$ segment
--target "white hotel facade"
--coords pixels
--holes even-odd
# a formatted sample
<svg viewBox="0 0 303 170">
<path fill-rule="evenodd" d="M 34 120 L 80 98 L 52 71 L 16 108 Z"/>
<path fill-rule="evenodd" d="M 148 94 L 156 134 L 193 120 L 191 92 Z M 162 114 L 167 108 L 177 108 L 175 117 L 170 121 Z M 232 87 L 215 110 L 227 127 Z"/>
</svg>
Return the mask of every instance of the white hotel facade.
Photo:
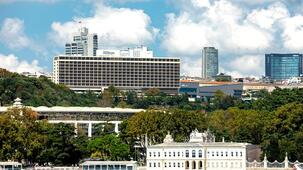
<svg viewBox="0 0 303 170">
<path fill-rule="evenodd" d="M 148 146 L 147 151 L 147 170 L 214 170 L 246 170 L 246 160 L 247 146 L 251 144 L 243 143 L 228 143 L 223 141 L 221 142 L 215 142 L 215 137 L 207 131 L 204 133 L 199 133 L 197 130 L 191 133 L 189 142 L 183 143 L 178 143 L 173 141 L 172 137 L 168 134 L 164 140 L 164 143 L 156 145 Z"/>
</svg>

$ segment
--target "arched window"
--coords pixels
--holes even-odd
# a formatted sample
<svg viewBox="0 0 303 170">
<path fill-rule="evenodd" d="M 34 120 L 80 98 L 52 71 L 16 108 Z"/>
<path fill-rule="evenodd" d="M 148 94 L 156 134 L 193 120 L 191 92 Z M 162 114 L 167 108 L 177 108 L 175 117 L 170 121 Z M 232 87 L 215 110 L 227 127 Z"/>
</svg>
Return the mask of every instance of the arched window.
<svg viewBox="0 0 303 170">
<path fill-rule="evenodd" d="M 192 169 L 196 169 L 196 162 L 194 161 L 192 161 Z"/>
<path fill-rule="evenodd" d="M 199 169 L 202 169 L 203 165 L 202 161 L 199 161 Z"/>
<path fill-rule="evenodd" d="M 196 153 L 195 150 L 192 150 L 192 157 L 195 158 L 196 157 Z"/>
<path fill-rule="evenodd" d="M 185 164 L 185 169 L 189 169 L 189 161 L 186 161 Z"/>
<path fill-rule="evenodd" d="M 186 157 L 189 157 L 189 150 L 186 150 Z"/>
<path fill-rule="evenodd" d="M 202 158 L 202 150 L 199 150 L 199 154 L 198 152 L 199 155 L 199 158 Z"/>
</svg>

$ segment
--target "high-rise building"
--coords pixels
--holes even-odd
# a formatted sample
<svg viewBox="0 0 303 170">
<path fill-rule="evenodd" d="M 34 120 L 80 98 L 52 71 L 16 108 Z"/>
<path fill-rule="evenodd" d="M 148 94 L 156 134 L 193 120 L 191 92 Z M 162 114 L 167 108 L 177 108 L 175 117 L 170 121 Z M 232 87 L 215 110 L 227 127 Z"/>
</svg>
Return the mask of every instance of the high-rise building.
<svg viewBox="0 0 303 170">
<path fill-rule="evenodd" d="M 303 55 L 301 54 L 296 53 L 288 54 L 280 54 L 272 53 L 270 54 L 265 54 L 265 76 L 271 79 L 272 80 L 285 80 L 294 77 L 299 77 L 302 73 L 302 61 Z"/>
<path fill-rule="evenodd" d="M 76 33 L 74 33 L 73 37 L 73 41 L 65 44 L 65 55 L 85 56 L 96 56 L 96 52 L 98 48 L 98 38 L 97 34 L 89 34 L 88 29 L 84 27 L 83 27 Z"/>
<path fill-rule="evenodd" d="M 202 51 L 202 78 L 205 79 L 210 79 L 218 74 L 218 50 L 216 48 L 212 47 L 204 47 Z"/>
<path fill-rule="evenodd" d="M 161 58 L 152 56 L 152 51 L 147 50 L 145 47 L 141 47 L 141 51 L 139 48 L 124 50 L 99 50 L 97 56 L 73 56 L 61 55 L 54 57 L 53 74 L 53 81 L 58 84 L 65 84 L 73 90 L 89 90 L 100 91 L 112 85 L 122 90 L 129 90 L 144 91 L 151 88 L 157 88 L 161 91 L 170 94 L 175 94 L 178 92 L 180 75 L 180 59 L 176 58 Z"/>
</svg>

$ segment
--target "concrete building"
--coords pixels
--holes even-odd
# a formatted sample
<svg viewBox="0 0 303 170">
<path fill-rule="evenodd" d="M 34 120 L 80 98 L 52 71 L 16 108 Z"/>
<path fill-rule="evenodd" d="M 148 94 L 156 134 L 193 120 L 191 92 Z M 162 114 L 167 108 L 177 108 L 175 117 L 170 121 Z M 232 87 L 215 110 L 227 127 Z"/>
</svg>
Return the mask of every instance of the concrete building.
<svg viewBox="0 0 303 170">
<path fill-rule="evenodd" d="M 172 136 L 168 134 L 164 140 L 162 144 L 147 146 L 147 170 L 194 170 L 192 169 L 199 170 L 205 169 L 210 170 L 216 170 L 220 169 L 229 170 L 246 170 L 247 147 L 251 144 L 243 143 L 236 143 L 224 142 L 224 138 L 221 142 L 215 142 L 215 136 L 208 131 L 200 133 L 196 130 L 191 133 L 189 142 L 179 143 L 173 141 Z"/>
<path fill-rule="evenodd" d="M 180 85 L 179 94 L 186 94 L 190 96 L 188 97 L 195 98 L 200 98 L 204 97 L 209 98 L 214 97 L 217 91 L 221 91 L 226 95 L 228 95 L 241 98 L 242 93 L 243 89 L 243 85 L 242 83 L 234 82 L 219 82 L 191 80 L 180 80 Z"/>
<path fill-rule="evenodd" d="M 202 78 L 205 79 L 211 79 L 218 74 L 218 50 L 213 47 L 204 47 L 202 51 Z"/>
<path fill-rule="evenodd" d="M 129 50 L 126 54 L 121 51 L 110 51 L 102 50 L 97 53 L 101 56 L 71 56 L 61 55 L 54 57 L 53 64 L 53 82 L 57 84 L 62 84 L 66 85 L 73 90 L 81 91 L 86 90 L 100 91 L 107 88 L 112 85 L 122 90 L 135 90 L 141 92 L 151 88 L 157 88 L 166 93 L 171 94 L 177 94 L 179 86 L 180 70 L 180 59 L 176 58 L 164 58 L 152 57 L 152 52 L 142 49 L 141 51 L 135 50 Z"/>
<path fill-rule="evenodd" d="M 292 78 L 293 77 L 298 77 L 302 75 L 303 71 L 302 67 L 303 63 L 302 64 L 303 60 L 302 61 L 303 55 L 301 54 L 296 53 L 290 54 L 278 54 L 273 53 L 269 54 L 265 54 L 265 76 L 272 80 L 276 80 L 280 81 Z"/>
<path fill-rule="evenodd" d="M 83 27 L 78 31 L 80 32 L 74 33 L 72 42 L 66 43 L 65 46 L 65 55 L 82 56 L 96 56 L 96 52 L 98 48 L 98 38 L 97 34 L 89 34 L 88 29 L 84 27 Z"/>
<path fill-rule="evenodd" d="M 117 108 L 88 107 L 57 107 L 59 106 L 53 107 L 49 107 L 41 106 L 39 107 L 27 107 L 38 113 L 38 119 L 41 120 L 46 119 L 50 123 L 64 123 L 73 125 L 75 128 L 75 133 L 77 134 L 79 129 L 83 130 L 88 137 L 92 137 L 96 125 L 101 124 L 105 124 L 109 123 L 115 125 L 113 130 L 117 133 L 119 133 L 119 124 L 124 120 L 128 118 L 134 114 L 145 110 L 141 109 Z M 16 98 L 13 107 L 19 107 L 19 108 L 23 107 L 21 100 L 22 99 Z M 0 113 L 7 111 L 10 107 L 0 107 Z"/>
</svg>

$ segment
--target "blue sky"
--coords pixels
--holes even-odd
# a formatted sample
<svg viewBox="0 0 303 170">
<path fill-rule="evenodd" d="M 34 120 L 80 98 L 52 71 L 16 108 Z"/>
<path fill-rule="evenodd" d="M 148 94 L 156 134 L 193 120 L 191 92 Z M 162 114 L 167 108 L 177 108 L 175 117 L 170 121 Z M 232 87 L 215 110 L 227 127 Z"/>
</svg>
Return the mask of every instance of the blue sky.
<svg viewBox="0 0 303 170">
<path fill-rule="evenodd" d="M 297 52 L 302 53 L 303 47 L 302 41 L 303 37 L 303 2 L 299 0 L 82 0 L 0 0 L 0 66 L 16 72 L 28 71 L 32 72 L 39 71 L 52 72 L 52 57 L 64 52 L 64 44 L 80 26 L 77 22 L 79 20 L 93 32 L 98 33 L 99 37 L 100 48 L 126 48 L 141 45 L 145 45 L 151 48 L 157 56 L 169 56 L 182 58 L 182 74 L 200 76 L 201 68 L 201 50 L 203 46 L 214 46 L 219 49 L 220 71 L 230 74 L 236 77 L 249 76 L 259 77 L 264 75 L 264 54 L 272 52 Z"/>
</svg>

